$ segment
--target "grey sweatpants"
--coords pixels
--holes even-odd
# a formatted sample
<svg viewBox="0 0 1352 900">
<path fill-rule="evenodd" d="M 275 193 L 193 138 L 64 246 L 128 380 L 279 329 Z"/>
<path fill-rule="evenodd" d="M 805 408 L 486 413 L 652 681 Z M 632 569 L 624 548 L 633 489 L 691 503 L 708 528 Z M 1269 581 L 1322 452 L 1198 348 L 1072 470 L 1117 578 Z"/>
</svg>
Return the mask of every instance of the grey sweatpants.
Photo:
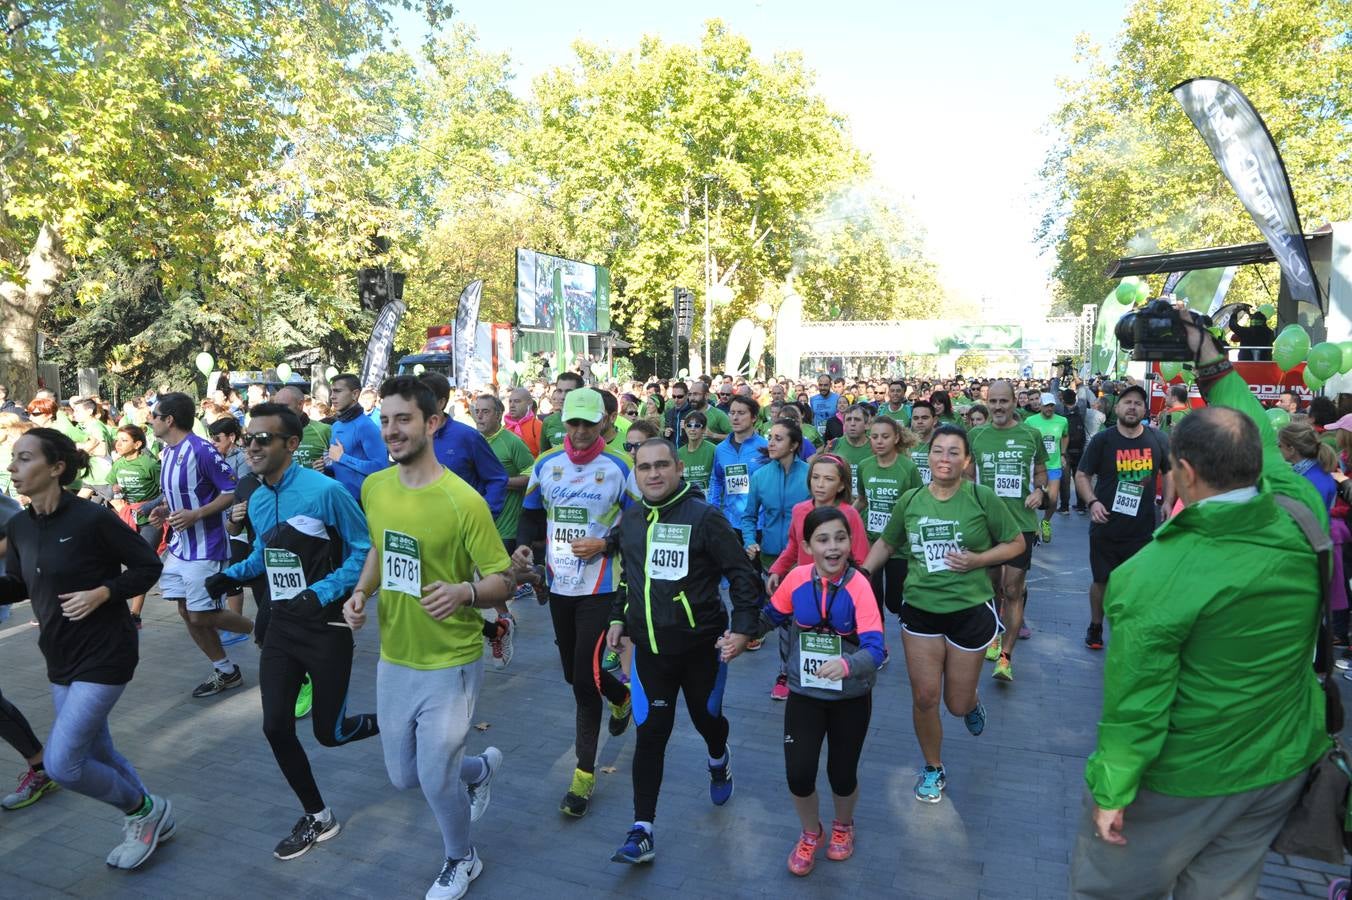
<svg viewBox="0 0 1352 900">
<path fill-rule="evenodd" d="M 1301 792 L 1307 773 L 1263 788 L 1217 797 L 1177 797 L 1140 790 L 1135 801 L 1125 808 L 1122 833 L 1128 843 L 1124 846 L 1111 845 L 1097 838 L 1092 819 L 1093 801 L 1086 791 L 1085 808 L 1071 864 L 1071 895 L 1076 898 L 1110 898 L 1114 900 L 1153 900 L 1171 895 L 1177 900 L 1246 900 L 1255 896 L 1266 852 Z"/>
<path fill-rule="evenodd" d="M 460 666 L 430 670 L 417 670 L 380 660 L 377 669 L 377 714 L 380 724 L 380 736 L 389 779 L 397 789 L 421 788 L 442 834 L 447 859 L 466 859 L 472 851 L 470 836 L 470 805 L 466 786 L 482 779 L 487 774 L 481 757 L 464 758 L 464 749 L 482 679 L 482 659 Z"/>
</svg>

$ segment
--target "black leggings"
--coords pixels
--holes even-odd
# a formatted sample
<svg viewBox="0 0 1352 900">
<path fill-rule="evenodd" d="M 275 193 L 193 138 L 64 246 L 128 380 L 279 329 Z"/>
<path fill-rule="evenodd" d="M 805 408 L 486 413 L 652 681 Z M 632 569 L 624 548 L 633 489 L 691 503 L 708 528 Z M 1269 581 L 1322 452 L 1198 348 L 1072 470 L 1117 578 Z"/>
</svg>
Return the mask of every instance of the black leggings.
<svg viewBox="0 0 1352 900">
<path fill-rule="evenodd" d="M 874 575 L 871 583 L 875 597 L 880 603 L 879 615 L 882 620 L 886 621 L 886 611 L 899 616 L 903 600 L 903 589 L 908 569 L 908 560 L 903 557 L 890 557 Z"/>
<path fill-rule="evenodd" d="M 855 698 L 838 700 L 825 700 L 792 692 L 786 704 L 784 726 L 784 747 L 788 787 L 795 797 L 809 797 L 815 792 L 818 766 L 823 738 L 828 738 L 827 773 L 832 792 L 841 797 L 853 794 L 857 787 L 857 767 L 871 715 L 871 692 Z"/>
<path fill-rule="evenodd" d="M 41 752 L 42 745 L 24 716 L 17 708 L 0 694 L 0 736 L 16 750 L 26 760 Z"/>
<path fill-rule="evenodd" d="M 635 643 L 630 683 L 637 734 L 633 765 L 635 821 L 653 822 L 663 775 L 665 751 L 674 726 L 677 691 L 683 693 L 692 723 L 705 741 L 709 758 L 721 759 L 726 751 L 730 724 L 721 712 L 727 666 L 720 661 L 720 653 L 711 639 L 682 653 L 653 655 L 642 641 Z"/>
<path fill-rule="evenodd" d="M 346 715 L 346 706 L 354 643 L 351 629 L 322 623 L 300 623 L 280 614 L 271 624 L 260 655 L 259 678 L 263 712 L 263 729 L 280 769 L 308 815 L 318 813 L 325 808 L 307 756 L 296 734 L 295 705 L 305 674 L 310 674 L 313 692 L 312 723 L 315 737 L 322 746 L 333 747 L 370 737 L 379 733 L 375 714 Z"/>
<path fill-rule="evenodd" d="M 565 681 L 572 686 L 576 705 L 576 728 L 575 747 L 578 769 L 586 773 L 594 773 L 602 712 L 601 695 L 614 704 L 623 703 L 628 695 L 627 689 L 612 673 L 601 670 L 600 653 L 609 624 L 609 615 L 613 592 L 577 597 L 557 594 L 551 591 L 549 604 Z"/>
</svg>

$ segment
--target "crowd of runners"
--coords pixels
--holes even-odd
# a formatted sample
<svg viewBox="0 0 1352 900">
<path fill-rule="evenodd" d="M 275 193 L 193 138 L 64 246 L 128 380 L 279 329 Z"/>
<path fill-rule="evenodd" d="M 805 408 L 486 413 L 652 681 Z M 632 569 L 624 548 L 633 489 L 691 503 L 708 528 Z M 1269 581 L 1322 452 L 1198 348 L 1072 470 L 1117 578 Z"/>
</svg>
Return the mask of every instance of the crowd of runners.
<svg viewBox="0 0 1352 900">
<path fill-rule="evenodd" d="M 113 410 L 97 397 L 62 403 L 45 391 L 21 406 L 0 395 L 1 603 L 32 601 L 57 716 L 44 744 L 16 707 L 0 698 L 0 733 L 29 764 L 4 809 L 22 809 L 60 786 L 116 806 L 127 818 L 107 864 L 134 870 L 175 832 L 173 800 L 152 791 L 114 745 L 107 722 L 137 665 L 141 613 L 151 588 L 176 606 L 188 638 L 205 656 L 206 678 L 182 689 L 202 701 L 245 683 L 235 658 L 257 642 L 263 732 L 302 813 L 274 856 L 293 860 L 342 828 L 296 735 L 303 718 L 326 748 L 379 736 L 391 784 L 421 790 L 444 841 L 444 859 L 426 897 L 460 898 L 482 869 L 470 831 L 488 807 L 504 754 L 464 752 L 485 670 L 512 664 L 516 603 L 547 604 L 575 715 L 575 768 L 557 806 L 564 817 L 586 816 L 594 794 L 601 723 L 616 738 L 634 726 L 633 819 L 612 860 L 637 865 L 655 859 L 657 804 L 679 693 L 706 748 L 710 803 L 720 807 L 734 796 L 734 769 L 722 699 L 730 665 L 745 651 L 778 654 L 777 678 L 764 689 L 784 706 L 784 773 L 800 828 L 786 861 L 795 876 L 854 854 L 858 764 L 869 727 L 876 673 L 902 650 L 917 738 L 915 800 L 938 804 L 953 773 L 944 766 L 942 708 L 978 737 L 987 726 L 983 690 L 1013 690 L 1018 642 L 1033 635 L 1027 577 L 1037 545 L 1052 542 L 1057 513 L 1089 518 L 1092 574 L 1084 645 L 1104 649 L 1104 591 L 1110 574 L 1143 547 L 1175 506 L 1167 431 L 1189 404 L 1149 421 L 1146 389 L 1129 381 L 921 379 L 758 381 L 727 377 L 607 385 L 568 371 L 552 382 L 466 396 L 438 374 L 390 377 L 376 391 L 340 374 L 323 403 L 298 386 L 214 392 L 202 402 L 164 387 Z M 380 639 L 374 711 L 347 709 L 355 635 L 375 609 Z M 816 789 L 824 743 L 830 799 L 829 828 Z"/>
</svg>

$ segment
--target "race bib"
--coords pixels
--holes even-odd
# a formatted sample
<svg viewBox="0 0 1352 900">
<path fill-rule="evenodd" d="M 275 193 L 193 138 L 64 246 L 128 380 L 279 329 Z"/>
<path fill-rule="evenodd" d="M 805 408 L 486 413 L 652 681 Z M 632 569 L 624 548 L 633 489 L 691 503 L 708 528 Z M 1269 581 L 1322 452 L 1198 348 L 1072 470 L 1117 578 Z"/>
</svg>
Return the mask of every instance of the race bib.
<svg viewBox="0 0 1352 900">
<path fill-rule="evenodd" d="M 656 524 L 653 530 L 647 563 L 647 574 L 650 579 L 674 581 L 682 579 L 688 574 L 690 525 Z"/>
<path fill-rule="evenodd" d="M 923 485 L 930 485 L 932 478 L 932 472 L 928 465 L 917 466 Z"/>
<path fill-rule="evenodd" d="M 561 563 L 580 564 L 581 560 L 577 559 L 572 552 L 571 542 L 577 539 L 587 537 L 588 511 L 583 507 L 555 507 L 551 512 L 552 528 L 550 536 L 551 546 L 551 560 L 556 568 Z"/>
<path fill-rule="evenodd" d="M 1046 454 L 1050 457 L 1054 455 L 1056 450 L 1057 442 L 1054 436 L 1046 435 L 1043 438 L 1044 447 Z"/>
<path fill-rule="evenodd" d="M 866 524 L 866 529 L 869 533 L 879 534 L 884 531 L 891 517 L 891 509 L 880 509 L 870 505 L 868 508 L 868 516 Z"/>
<path fill-rule="evenodd" d="M 381 589 L 408 594 L 417 597 L 422 596 L 422 585 L 419 542 L 416 538 L 396 531 L 386 530 L 384 534 L 384 542 Z"/>
<path fill-rule="evenodd" d="M 1020 464 L 1012 462 L 997 462 L 994 490 L 997 497 L 1019 499 L 1023 498 L 1024 470 Z"/>
<path fill-rule="evenodd" d="M 1134 517 L 1138 514 L 1144 492 L 1144 486 L 1140 483 L 1119 482 L 1116 491 L 1111 508 L 1112 512 Z"/>
<path fill-rule="evenodd" d="M 274 548 L 264 548 L 264 558 L 267 578 L 271 600 L 278 601 L 291 600 L 308 587 L 299 557 L 290 551 Z"/>
<path fill-rule="evenodd" d="M 924 524 L 920 526 L 921 545 L 927 571 L 931 573 L 950 570 L 944 555 L 950 552 L 959 552 L 961 548 L 956 539 L 956 524 L 951 523 L 942 523 Z"/>
<path fill-rule="evenodd" d="M 747 464 L 735 464 L 725 468 L 725 481 L 728 494 L 737 495 L 744 495 L 749 493 L 749 476 Z"/>
<path fill-rule="evenodd" d="M 839 635 L 810 633 L 800 633 L 800 683 L 803 687 L 835 691 L 842 690 L 843 682 L 819 677 L 817 673 L 823 663 L 841 657 L 841 639 Z"/>
</svg>

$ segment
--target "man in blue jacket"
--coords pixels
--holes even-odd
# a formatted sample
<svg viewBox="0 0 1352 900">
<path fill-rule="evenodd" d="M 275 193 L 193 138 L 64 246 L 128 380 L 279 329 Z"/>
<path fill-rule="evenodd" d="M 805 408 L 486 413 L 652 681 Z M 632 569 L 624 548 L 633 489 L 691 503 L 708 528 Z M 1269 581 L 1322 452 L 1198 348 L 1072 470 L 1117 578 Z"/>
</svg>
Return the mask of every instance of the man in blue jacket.
<svg viewBox="0 0 1352 900">
<path fill-rule="evenodd" d="M 506 470 L 485 438 L 475 428 L 457 421 L 447 414 L 444 425 L 433 435 L 433 451 L 439 462 L 467 483 L 485 499 L 495 520 L 501 513 L 506 500 L 508 477 Z M 427 371 L 419 379 L 431 388 L 441 409 L 445 411 L 450 399 L 450 382 L 443 374 Z"/>
<path fill-rule="evenodd" d="M 341 374 L 334 378 L 331 385 L 330 403 L 338 416 L 332 425 L 326 471 L 337 479 L 356 500 L 360 501 L 361 487 L 365 477 L 388 466 L 388 454 L 381 436 L 380 428 L 366 415 L 358 400 L 361 389 L 360 378 L 351 374 Z"/>
<path fill-rule="evenodd" d="M 342 621 L 342 604 L 355 586 L 370 547 L 367 525 L 359 506 L 340 485 L 311 469 L 293 464 L 293 455 L 304 433 L 299 417 L 285 404 L 266 403 L 253 406 L 244 441 L 248 465 L 262 483 L 249 497 L 247 513 L 256 537 L 249 557 L 206 580 L 206 590 L 211 597 L 242 591 L 244 584 L 265 575 L 263 603 L 270 603 L 271 613 L 260 656 L 259 680 L 265 733 L 281 771 L 303 806 L 304 814 L 273 852 L 276 859 L 292 859 L 340 833 L 340 823 L 321 797 L 305 752 L 296 735 L 294 709 L 305 676 L 312 681 L 314 734 L 319 743 L 330 748 L 378 734 L 375 714 L 347 715 L 346 707 L 354 644 L 352 632 Z M 356 402 L 357 417 L 369 423 Z"/>
<path fill-rule="evenodd" d="M 715 448 L 713 471 L 709 487 L 708 502 L 721 509 L 735 530 L 739 530 L 749 491 L 751 474 L 766 462 L 766 455 L 760 452 L 768 443 L 754 430 L 760 407 L 753 399 L 735 395 L 730 402 L 728 415 L 733 432 Z"/>
</svg>

